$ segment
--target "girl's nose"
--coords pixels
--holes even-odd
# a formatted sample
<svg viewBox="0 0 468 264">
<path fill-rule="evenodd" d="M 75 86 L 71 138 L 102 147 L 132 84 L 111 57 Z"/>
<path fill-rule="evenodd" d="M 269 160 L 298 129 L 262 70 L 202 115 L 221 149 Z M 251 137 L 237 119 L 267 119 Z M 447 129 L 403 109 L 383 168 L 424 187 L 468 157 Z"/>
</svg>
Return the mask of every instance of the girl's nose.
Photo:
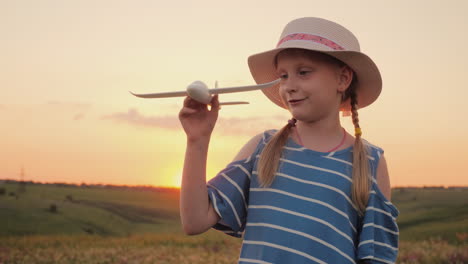
<svg viewBox="0 0 468 264">
<path fill-rule="evenodd" d="M 289 78 L 285 80 L 282 85 L 285 92 L 289 93 L 296 92 L 297 90 L 297 86 L 295 81 L 290 78 Z"/>
</svg>

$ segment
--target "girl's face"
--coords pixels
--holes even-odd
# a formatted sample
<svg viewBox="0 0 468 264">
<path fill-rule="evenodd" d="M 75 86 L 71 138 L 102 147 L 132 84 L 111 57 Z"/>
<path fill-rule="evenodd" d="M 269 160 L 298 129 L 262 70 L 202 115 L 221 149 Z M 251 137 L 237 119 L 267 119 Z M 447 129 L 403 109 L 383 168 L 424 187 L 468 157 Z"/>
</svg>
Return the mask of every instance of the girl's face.
<svg viewBox="0 0 468 264">
<path fill-rule="evenodd" d="M 333 114 L 338 115 L 339 108 L 341 101 L 341 92 L 344 92 L 349 85 L 352 78 L 352 72 L 347 66 L 343 67 L 337 65 L 321 54 L 308 54 L 305 57 L 304 54 L 290 53 L 280 53 L 277 58 L 277 73 L 281 80 L 279 90 L 283 103 L 287 106 L 293 117 L 299 120 L 306 121 L 311 121 L 323 119 Z"/>
</svg>

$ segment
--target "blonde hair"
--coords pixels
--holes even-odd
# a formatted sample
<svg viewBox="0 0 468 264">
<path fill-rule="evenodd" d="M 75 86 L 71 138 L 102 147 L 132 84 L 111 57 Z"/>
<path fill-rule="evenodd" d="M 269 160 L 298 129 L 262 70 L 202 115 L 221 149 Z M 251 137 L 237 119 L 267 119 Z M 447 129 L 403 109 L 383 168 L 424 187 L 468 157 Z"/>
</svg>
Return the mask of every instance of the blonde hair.
<svg viewBox="0 0 468 264">
<path fill-rule="evenodd" d="M 359 216 L 363 216 L 366 208 L 370 190 L 371 182 L 369 174 L 369 162 L 367 156 L 369 151 L 364 143 L 360 133 L 356 133 L 353 149 L 352 189 L 351 192 L 352 201 L 356 205 Z M 280 159 L 282 155 L 282 150 L 288 139 L 292 130 L 293 125 L 288 123 L 272 136 L 272 137 L 266 145 L 261 153 L 258 165 L 258 178 L 261 187 L 269 187 L 275 179 L 276 173 L 280 165 Z M 358 104 L 356 90 L 357 77 L 354 73 L 352 82 L 342 97 L 342 102 L 350 98 L 352 121 L 356 129 L 360 129 L 357 108 Z M 289 49 L 284 51 L 292 52 L 294 54 L 300 53 L 308 56 L 312 53 L 316 54 L 316 52 L 305 50 Z M 330 61 L 341 66 L 347 65 L 342 62 L 330 56 L 323 54 L 324 56 L 328 56 Z"/>
</svg>

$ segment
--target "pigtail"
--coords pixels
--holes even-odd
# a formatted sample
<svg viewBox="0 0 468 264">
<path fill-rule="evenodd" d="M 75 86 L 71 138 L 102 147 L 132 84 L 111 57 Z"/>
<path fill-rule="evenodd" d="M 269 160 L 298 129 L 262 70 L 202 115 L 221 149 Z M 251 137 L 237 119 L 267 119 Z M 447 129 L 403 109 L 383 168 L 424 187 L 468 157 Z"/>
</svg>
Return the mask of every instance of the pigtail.
<svg viewBox="0 0 468 264">
<path fill-rule="evenodd" d="M 367 146 L 363 142 L 361 128 L 360 130 L 357 108 L 358 103 L 357 98 L 357 94 L 352 84 L 349 94 L 351 106 L 352 121 L 355 128 L 355 140 L 353 150 L 352 188 L 351 193 L 353 203 L 357 206 L 359 216 L 364 216 L 370 191 L 371 181 L 369 172 L 368 151 Z"/>
<path fill-rule="evenodd" d="M 295 125 L 289 122 L 288 124 L 282 128 L 282 129 L 275 133 L 266 145 L 261 153 L 258 165 L 258 179 L 261 187 L 269 187 L 274 180 L 277 171 L 279 166 L 279 162 L 282 154 L 282 149 L 285 145 L 291 132 L 291 128 Z"/>
</svg>

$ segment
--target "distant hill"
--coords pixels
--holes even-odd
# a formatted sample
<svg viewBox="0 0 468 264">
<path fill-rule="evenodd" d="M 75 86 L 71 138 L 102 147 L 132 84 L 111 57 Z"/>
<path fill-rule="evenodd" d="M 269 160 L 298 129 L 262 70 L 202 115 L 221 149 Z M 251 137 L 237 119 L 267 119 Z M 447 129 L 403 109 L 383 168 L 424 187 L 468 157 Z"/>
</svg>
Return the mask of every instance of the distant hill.
<svg viewBox="0 0 468 264">
<path fill-rule="evenodd" d="M 59 184 L 24 184 L 8 182 L 0 185 L 5 191 L 0 197 L 0 236 L 11 235 L 50 234 L 81 234 L 85 233 L 105 235 L 126 235 L 139 233 L 172 232 L 181 232 L 178 207 L 179 193 L 177 189 L 155 188 L 134 188 L 95 186 L 75 186 Z"/>
<path fill-rule="evenodd" d="M 11 181 L 4 181 L 0 187 L 0 236 L 40 234 L 93 234 L 117 236 L 144 233 L 182 233 L 179 216 L 179 189 L 144 186 L 86 185 L 72 185 L 60 183 L 50 184 L 38 184 L 31 182 L 22 183 Z M 397 188 L 392 190 L 392 201 L 401 212 L 397 220 L 400 230 L 400 239 L 406 241 L 415 241 L 437 236 L 455 243 L 458 234 L 468 234 L 468 188 L 448 188 L 426 187 L 424 188 Z"/>
<path fill-rule="evenodd" d="M 453 242 L 457 241 L 457 233 L 464 236 L 468 235 L 468 189 L 464 188 L 444 188 L 440 189 L 434 188 L 402 188 L 392 190 L 392 202 L 399 209 L 400 214 L 397 220 L 400 231 L 400 239 L 407 241 L 416 241 L 432 237 L 440 237 L 448 241 Z"/>
</svg>

